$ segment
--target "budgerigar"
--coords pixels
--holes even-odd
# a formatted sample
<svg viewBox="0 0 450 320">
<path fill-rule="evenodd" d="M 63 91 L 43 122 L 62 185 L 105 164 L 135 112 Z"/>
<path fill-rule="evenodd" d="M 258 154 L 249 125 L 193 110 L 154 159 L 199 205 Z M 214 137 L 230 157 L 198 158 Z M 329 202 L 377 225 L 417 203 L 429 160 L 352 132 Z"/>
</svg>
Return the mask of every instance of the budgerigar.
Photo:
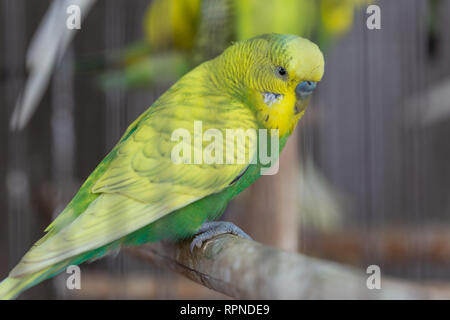
<svg viewBox="0 0 450 320">
<path fill-rule="evenodd" d="M 13 298 L 28 288 L 59 273 L 67 267 L 100 257 L 122 246 L 132 246 L 164 239 L 177 240 L 193 237 L 191 249 L 201 246 L 203 242 L 218 234 L 231 232 L 246 237 L 238 227 L 226 222 L 216 222 L 231 199 L 259 178 L 265 164 L 260 157 L 264 142 L 273 146 L 272 137 L 279 137 L 279 146 L 276 153 L 281 150 L 303 114 L 313 91 L 324 74 L 324 58 L 318 46 L 306 39 L 294 35 L 268 34 L 235 43 L 214 59 L 201 64 L 181 78 L 138 118 L 128 128 L 117 144 L 91 174 L 68 205 L 46 230 L 46 234 L 26 254 L 5 280 L 0 283 L 0 298 Z M 226 147 L 217 143 L 220 136 L 227 137 L 229 130 L 257 133 L 245 135 L 244 143 L 238 144 L 238 139 L 224 139 Z M 209 153 L 217 161 L 213 162 L 201 158 Z M 198 126 L 204 138 L 198 143 Z M 221 160 L 217 158 L 221 149 L 226 149 Z M 181 143 L 180 137 L 191 137 Z M 263 139 L 263 131 L 267 134 L 267 139 Z"/>
</svg>

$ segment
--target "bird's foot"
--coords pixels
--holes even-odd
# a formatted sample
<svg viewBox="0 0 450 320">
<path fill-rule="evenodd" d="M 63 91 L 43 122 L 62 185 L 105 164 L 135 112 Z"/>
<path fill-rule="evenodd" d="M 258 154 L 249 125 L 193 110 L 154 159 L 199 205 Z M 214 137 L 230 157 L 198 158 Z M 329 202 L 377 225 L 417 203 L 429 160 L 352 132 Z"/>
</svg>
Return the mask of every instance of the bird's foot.
<svg viewBox="0 0 450 320">
<path fill-rule="evenodd" d="M 209 240 L 218 235 L 223 234 L 230 233 L 243 238 L 251 240 L 251 237 L 234 224 L 230 222 L 220 221 L 214 221 L 210 222 L 205 222 L 196 233 L 190 245 L 190 250 L 192 254 L 195 247 L 200 248 L 205 241 Z"/>
</svg>

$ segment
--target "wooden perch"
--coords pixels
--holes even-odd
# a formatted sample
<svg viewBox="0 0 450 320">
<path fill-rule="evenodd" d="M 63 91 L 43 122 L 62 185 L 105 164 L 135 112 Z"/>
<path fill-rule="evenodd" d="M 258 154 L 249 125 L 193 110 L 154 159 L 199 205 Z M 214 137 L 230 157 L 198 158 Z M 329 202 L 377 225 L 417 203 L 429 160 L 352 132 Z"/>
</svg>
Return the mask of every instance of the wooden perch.
<svg viewBox="0 0 450 320">
<path fill-rule="evenodd" d="M 368 290 L 366 283 L 369 276 L 358 269 L 297 254 L 289 253 L 231 235 L 221 235 L 205 243 L 201 249 L 195 249 L 193 254 L 190 253 L 188 241 L 173 244 L 167 243 L 157 243 L 129 249 L 133 254 L 165 268 L 169 268 L 184 275 L 190 279 L 207 287 L 238 299 L 407 299 L 442 298 L 436 291 L 422 287 L 388 279 L 381 275 L 381 289 Z"/>
</svg>

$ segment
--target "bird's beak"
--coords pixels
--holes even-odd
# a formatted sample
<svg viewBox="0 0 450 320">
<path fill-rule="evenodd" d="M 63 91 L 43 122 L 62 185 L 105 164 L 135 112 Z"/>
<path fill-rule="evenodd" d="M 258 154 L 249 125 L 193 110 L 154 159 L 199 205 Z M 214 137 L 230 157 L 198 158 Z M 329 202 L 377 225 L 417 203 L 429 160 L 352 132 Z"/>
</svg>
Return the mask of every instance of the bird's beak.
<svg viewBox="0 0 450 320">
<path fill-rule="evenodd" d="M 310 100 L 312 92 L 313 92 L 317 85 L 317 83 L 313 81 L 303 81 L 297 85 L 295 91 L 296 95 L 295 114 L 297 114 L 303 112 L 306 108 Z"/>
<path fill-rule="evenodd" d="M 317 85 L 317 83 L 313 81 L 303 81 L 297 85 L 295 91 L 298 99 L 302 99 L 307 97 L 310 96 L 316 87 Z"/>
</svg>

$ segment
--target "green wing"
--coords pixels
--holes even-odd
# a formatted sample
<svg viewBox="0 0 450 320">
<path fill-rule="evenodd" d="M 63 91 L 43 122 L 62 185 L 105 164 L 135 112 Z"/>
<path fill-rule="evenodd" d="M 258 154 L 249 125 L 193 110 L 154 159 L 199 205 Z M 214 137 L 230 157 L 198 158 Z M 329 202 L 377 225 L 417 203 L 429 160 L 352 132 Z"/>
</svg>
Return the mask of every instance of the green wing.
<svg viewBox="0 0 450 320">
<path fill-rule="evenodd" d="M 183 90 L 181 85 L 176 85 L 158 101 L 132 125 L 113 151 L 114 156 L 106 169 L 90 190 L 94 194 L 99 194 L 79 216 L 72 217 L 73 221 L 61 217 L 64 227 L 56 219 L 52 227 L 60 230 L 51 236 L 39 241 L 23 258 L 19 265 L 11 272 L 11 276 L 16 277 L 35 272 L 81 253 L 101 247 L 145 226 L 172 212 L 208 195 L 222 191 L 248 166 L 248 160 L 254 155 L 249 155 L 249 150 L 255 150 L 256 139 L 249 138 L 245 146 L 246 162 L 241 164 L 212 165 L 202 164 L 176 164 L 171 159 L 172 148 L 179 142 L 171 139 L 173 130 L 182 128 L 188 130 L 194 138 L 194 121 L 202 120 L 203 131 L 214 128 L 226 136 L 225 130 L 230 128 L 257 129 L 253 114 L 243 105 L 222 97 L 202 95 L 194 92 L 201 89 Z M 204 141 L 201 147 L 205 147 L 212 142 Z"/>
</svg>

